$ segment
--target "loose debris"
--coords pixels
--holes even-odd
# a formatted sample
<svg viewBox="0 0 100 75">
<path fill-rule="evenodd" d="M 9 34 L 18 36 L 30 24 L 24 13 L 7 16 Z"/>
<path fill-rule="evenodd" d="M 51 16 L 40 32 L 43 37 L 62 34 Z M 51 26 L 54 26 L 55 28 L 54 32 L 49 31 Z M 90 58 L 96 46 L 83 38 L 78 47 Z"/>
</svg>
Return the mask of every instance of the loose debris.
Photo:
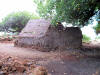
<svg viewBox="0 0 100 75">
<path fill-rule="evenodd" d="M 18 58 L 12 57 L 9 56 L 9 57 L 4 58 L 0 60 L 0 75 L 49 75 L 48 72 L 45 67 L 35 65 L 33 61 L 25 60 L 19 60 Z"/>
</svg>

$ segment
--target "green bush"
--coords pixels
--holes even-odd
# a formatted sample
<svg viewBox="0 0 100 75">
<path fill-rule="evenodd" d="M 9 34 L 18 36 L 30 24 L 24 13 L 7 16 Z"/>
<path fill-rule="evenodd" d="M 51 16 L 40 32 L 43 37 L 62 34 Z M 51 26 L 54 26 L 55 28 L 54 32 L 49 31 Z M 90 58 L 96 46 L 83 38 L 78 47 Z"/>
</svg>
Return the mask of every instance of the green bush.
<svg viewBox="0 0 100 75">
<path fill-rule="evenodd" d="M 99 40 L 100 38 L 100 36 L 96 36 L 95 40 Z"/>
<path fill-rule="evenodd" d="M 98 35 L 100 32 L 100 22 L 95 26 L 93 28 L 96 32 Z"/>
<path fill-rule="evenodd" d="M 24 27 L 29 20 L 32 19 L 36 19 L 40 18 L 38 17 L 37 16 L 26 11 L 21 11 L 23 12 L 14 12 L 9 14 L 4 18 L 0 24 L 1 29 L 3 26 L 3 30 L 6 31 L 16 32 L 20 32 Z"/>
<path fill-rule="evenodd" d="M 83 37 L 82 42 L 90 42 L 91 38 L 83 34 Z"/>
</svg>

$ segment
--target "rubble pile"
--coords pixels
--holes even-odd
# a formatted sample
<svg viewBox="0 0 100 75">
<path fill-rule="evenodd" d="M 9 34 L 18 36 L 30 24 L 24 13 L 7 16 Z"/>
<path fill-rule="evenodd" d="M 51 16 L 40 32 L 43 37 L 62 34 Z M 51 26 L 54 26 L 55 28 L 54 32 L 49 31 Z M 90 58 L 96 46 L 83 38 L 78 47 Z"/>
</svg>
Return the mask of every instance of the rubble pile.
<svg viewBox="0 0 100 75">
<path fill-rule="evenodd" d="M 4 58 L 0 60 L 0 75 L 49 75 L 45 67 L 39 66 L 34 65 L 34 62 L 33 61 L 23 60 L 18 60 L 17 58 L 9 57 L 11 56 Z"/>
</svg>

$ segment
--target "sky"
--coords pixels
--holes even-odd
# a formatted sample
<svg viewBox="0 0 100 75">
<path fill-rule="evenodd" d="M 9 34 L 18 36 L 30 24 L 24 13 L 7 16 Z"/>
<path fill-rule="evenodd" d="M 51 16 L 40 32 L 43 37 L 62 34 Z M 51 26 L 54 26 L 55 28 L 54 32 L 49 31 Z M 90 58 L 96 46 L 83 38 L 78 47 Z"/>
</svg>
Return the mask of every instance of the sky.
<svg viewBox="0 0 100 75">
<path fill-rule="evenodd" d="M 36 10 L 36 6 L 33 2 L 32 0 L 0 0 L 0 21 L 1 21 L 3 17 L 4 17 L 8 14 L 12 12 L 18 11 L 22 11 L 26 10 L 27 11 L 36 13 L 35 10 Z"/>
<path fill-rule="evenodd" d="M 91 40 L 95 40 L 96 36 L 97 36 L 94 29 L 92 28 L 97 25 L 97 21 L 94 21 L 93 24 L 89 24 L 88 26 L 83 26 L 85 27 L 81 28 L 83 34 L 88 35 L 86 36 L 91 37 Z"/>
<path fill-rule="evenodd" d="M 37 14 L 36 11 L 36 6 L 33 2 L 33 0 L 0 0 L 0 21 L 2 21 L 2 19 L 10 13 L 12 12 L 19 11 L 24 11 L 25 10 L 30 12 L 33 13 Z M 97 36 L 96 35 L 92 27 L 95 25 L 96 25 L 96 20 L 93 25 L 85 26 L 85 27 L 81 29 L 83 34 L 85 34 L 93 39 Z"/>
</svg>

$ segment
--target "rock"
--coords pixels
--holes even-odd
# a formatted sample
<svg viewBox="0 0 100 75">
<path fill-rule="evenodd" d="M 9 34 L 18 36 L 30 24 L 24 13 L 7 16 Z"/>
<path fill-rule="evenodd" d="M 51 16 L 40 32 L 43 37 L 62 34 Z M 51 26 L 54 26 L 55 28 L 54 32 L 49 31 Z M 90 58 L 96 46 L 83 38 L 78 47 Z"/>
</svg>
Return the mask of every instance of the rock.
<svg viewBox="0 0 100 75">
<path fill-rule="evenodd" d="M 41 71 L 46 71 L 46 68 L 45 68 L 41 66 L 40 66 L 35 69 L 37 69 Z"/>
<path fill-rule="evenodd" d="M 8 57 L 6 58 L 1 59 L 0 64 L 0 75 L 12 75 L 10 74 L 15 75 L 47 75 L 47 71 L 46 68 L 45 68 L 41 66 L 35 67 L 37 66 L 35 66 L 33 61 L 26 61 L 22 60 L 24 61 L 16 59 L 12 57 Z"/>
<path fill-rule="evenodd" d="M 27 70 L 25 68 L 24 66 L 19 66 L 21 67 L 16 67 L 16 71 L 20 72 L 21 73 L 22 73 Z"/>
<path fill-rule="evenodd" d="M 48 75 L 47 71 L 44 67 L 40 66 L 38 68 L 37 66 L 34 70 L 33 74 L 36 75 Z"/>
<path fill-rule="evenodd" d="M 0 70 L 0 75 L 7 75 L 5 72 L 1 71 Z"/>
<path fill-rule="evenodd" d="M 25 62 L 24 60 L 23 65 L 29 67 L 34 63 L 30 62 Z"/>
</svg>

